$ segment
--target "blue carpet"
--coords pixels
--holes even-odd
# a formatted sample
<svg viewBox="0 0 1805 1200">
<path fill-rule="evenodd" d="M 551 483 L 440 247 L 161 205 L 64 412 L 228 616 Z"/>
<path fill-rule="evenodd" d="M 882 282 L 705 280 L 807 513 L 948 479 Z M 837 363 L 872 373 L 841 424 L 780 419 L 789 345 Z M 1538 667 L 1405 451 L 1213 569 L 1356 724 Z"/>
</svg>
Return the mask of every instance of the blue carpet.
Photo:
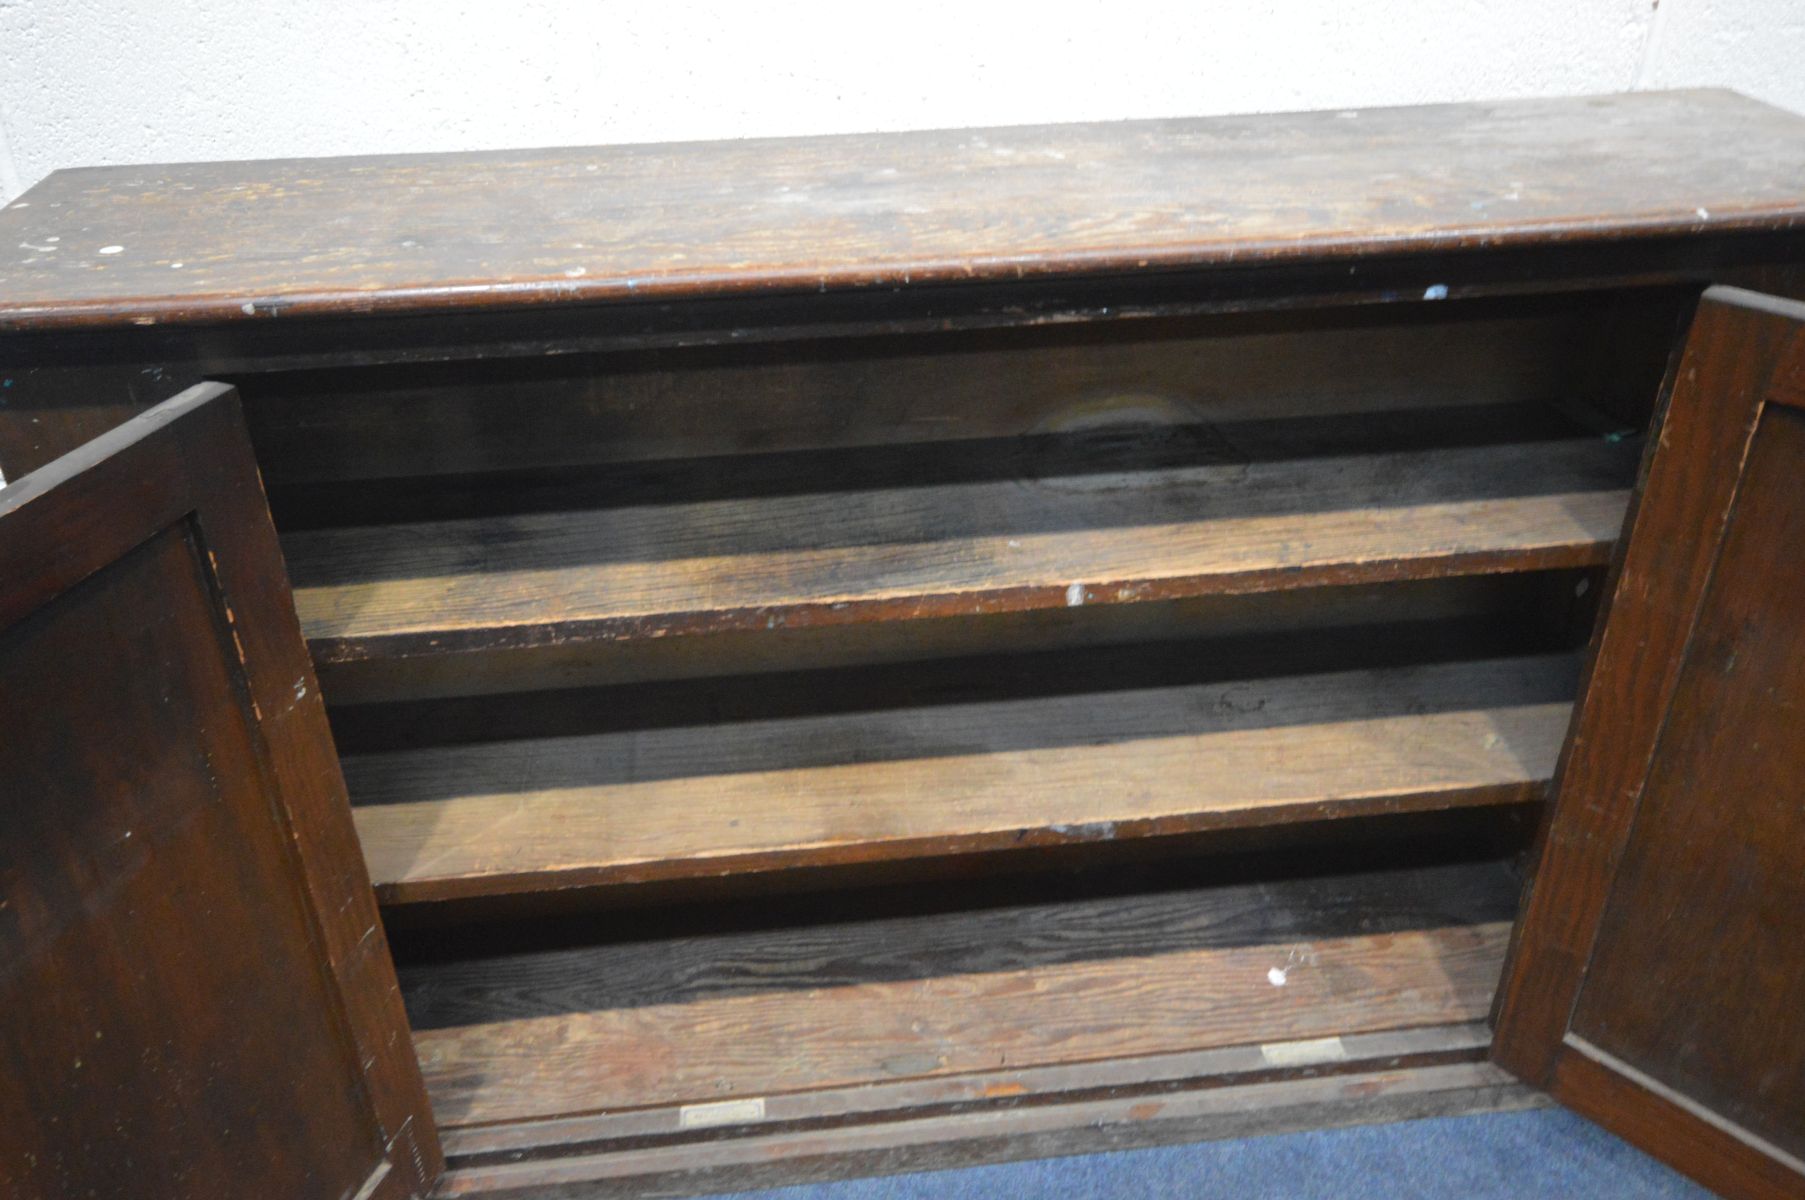
<svg viewBox="0 0 1805 1200">
<path fill-rule="evenodd" d="M 1586 1120 L 1557 1108 L 1448 1118 L 1101 1154 L 740 1193 L 742 1200 L 912 1200 L 1057 1197 L 1061 1200 L 1164 1200 L 1171 1197 L 1232 1200 L 1514 1200 L 1544 1197 L 1580 1200 L 1709 1200 L 1710 1194 Z"/>
</svg>

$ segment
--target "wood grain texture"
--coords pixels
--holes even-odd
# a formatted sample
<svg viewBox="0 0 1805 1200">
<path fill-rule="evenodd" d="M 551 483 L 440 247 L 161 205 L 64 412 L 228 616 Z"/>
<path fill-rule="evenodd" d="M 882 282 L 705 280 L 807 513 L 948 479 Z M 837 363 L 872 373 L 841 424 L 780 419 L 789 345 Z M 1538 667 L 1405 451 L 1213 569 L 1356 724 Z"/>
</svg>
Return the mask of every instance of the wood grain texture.
<svg viewBox="0 0 1805 1200">
<path fill-rule="evenodd" d="M 1443 657 L 1481 657 L 1582 644 L 1591 625 L 1584 613 L 1568 614 L 1595 598 L 1602 567 L 1559 571 L 1492 574 L 1233 595 L 816 627 L 754 629 L 685 637 L 547 646 L 496 654 L 462 654 L 319 664 L 318 671 L 341 750 L 396 748 L 362 736 L 406 711 L 441 723 L 447 701 L 463 698 L 493 732 L 497 716 L 522 713 L 518 699 L 526 693 L 633 689 L 620 700 L 641 712 L 648 702 L 647 688 L 712 687 L 719 681 L 756 677 L 766 680 L 765 702 L 785 691 L 773 678 L 890 666 L 911 677 L 936 670 L 927 664 L 982 657 L 993 670 L 1002 663 L 1040 662 L 1058 650 L 1076 659 L 1111 657 L 1134 645 L 1185 642 L 1221 657 L 1232 640 L 1253 641 L 1276 649 L 1281 635 L 1320 646 L 1326 630 L 1379 625 L 1416 627 L 1462 625 L 1477 632 L 1482 621 L 1515 640 L 1451 637 L 1442 642 Z M 531 705 L 544 733 L 565 727 L 575 706 L 562 702 Z M 942 678 L 934 687 L 968 690 L 971 684 Z M 1321 660 L 1297 670 L 1339 670 Z M 1270 667 L 1258 674 L 1274 674 L 1290 668 Z"/>
<path fill-rule="evenodd" d="M 1589 438 L 1562 442 L 958 482 L 937 486 L 722 500 L 295 533 L 284 541 L 302 623 L 315 656 L 325 662 L 677 634 L 1128 602 L 1192 595 L 1602 564 L 1621 526 L 1630 448 Z"/>
<path fill-rule="evenodd" d="M 585 886 L 610 885 L 1173 834 L 1357 815 L 1524 801 L 1538 795 L 1552 769 L 1570 714 L 1572 666 L 1561 656 L 1121 692 L 453 746 L 349 757 L 345 763 L 360 839 L 380 898 L 396 903 Z"/>
<path fill-rule="evenodd" d="M 1760 412 L 1768 401 L 1805 396 L 1805 338 L 1791 309 L 1731 288 L 1707 292 L 1665 399 L 1665 412 L 1631 510 L 1628 543 L 1618 557 L 1572 731 L 1556 773 L 1553 808 L 1542 829 L 1525 907 L 1497 1012 L 1496 1060 L 1530 1081 L 1544 1085 L 1551 1078 L 1617 864 L 1626 843 L 1723 534 Z"/>
<path fill-rule="evenodd" d="M 1799 798 L 1805 755 L 1798 724 L 1805 709 L 1805 594 L 1795 573 L 1776 568 L 1776 554 L 1805 544 L 1805 412 L 1771 405 L 1762 418 L 1625 851 L 1618 864 L 1571 1024 L 1572 1032 L 1790 1155 L 1805 1181 L 1805 1041 L 1805 954 L 1798 947 L 1797 923 L 1805 913 L 1805 809 Z M 1666 896 L 1688 897 L 1685 903 L 1661 903 Z"/>
<path fill-rule="evenodd" d="M 906 663 L 860 661 L 821 671 L 775 660 L 768 671 L 605 687 L 553 689 L 379 703 L 327 705 L 340 753 L 351 756 L 463 744 L 595 736 L 606 734 L 940 708 L 1080 696 L 1099 702 L 1108 695 L 1241 683 L 1286 677 L 1572 652 L 1580 645 L 1558 603 L 1573 598 L 1581 572 L 1555 572 L 1376 587 L 1338 595 L 1333 588 L 1242 599 L 1230 612 L 1188 613 L 1198 624 L 1152 623 L 1096 631 L 1062 621 L 1039 647 L 1012 642 L 998 627 L 1013 624 L 1016 614 L 971 627 L 962 645 Z M 1108 618 L 1160 608 L 1148 604 L 1054 611 Z M 1323 601 L 1321 608 L 1285 604 L 1302 597 Z M 1066 737 L 1054 729 L 1047 744 L 1064 744 Z M 820 761 L 813 752 L 789 765 Z M 1224 626 L 1204 623 L 1225 615 Z"/>
<path fill-rule="evenodd" d="M 0 1054 L 0 1190 L 9 1195 L 138 1195 L 170 1198 L 254 1190 L 394 1199 L 423 1196 L 439 1172 L 439 1148 L 347 808 L 322 709 L 286 593 L 279 556 L 234 398 L 218 384 L 195 387 L 0 491 L 0 691 L 11 726 L 0 752 Z"/>
<path fill-rule="evenodd" d="M 1615 374 L 1595 369 L 1608 346 L 1645 361 L 1643 399 L 1652 398 L 1672 335 L 1673 290 L 1643 289 L 1614 294 L 1519 301 L 1349 307 L 1330 312 L 1231 314 L 1197 318 L 1072 322 L 1028 327 L 592 354 L 558 354 L 236 375 L 266 480 L 274 491 L 312 482 L 322 499 L 344 481 L 504 472 L 598 463 L 618 464 L 608 476 L 644 477 L 650 464 L 700 459 L 718 471 L 725 456 L 1047 434 L 1132 424 L 1215 424 L 1313 414 L 1382 414 L 1454 406 L 1532 405 L 1609 393 Z"/>
<path fill-rule="evenodd" d="M 1804 769 L 1796 714 L 1805 700 L 1805 611 L 1792 567 L 1805 525 L 1799 482 L 1805 462 L 1805 305 L 1727 289 L 1708 291 L 1682 359 L 1659 446 L 1653 453 L 1602 639 L 1568 751 L 1500 1002 L 1496 1059 L 1689 1174 L 1734 1198 L 1796 1195 L 1805 1184 L 1804 1041 L 1796 1017 L 1805 998 L 1805 963 L 1795 932 L 1805 900 L 1798 780 Z"/>
<path fill-rule="evenodd" d="M 1362 410 L 1354 396 L 1327 397 L 1316 412 L 1286 412 L 1280 400 L 1269 415 L 1214 422 L 1201 411 L 1155 396 L 1113 395 L 1092 404 L 1079 401 L 1051 415 L 1050 429 L 1023 429 L 1006 436 L 966 436 L 954 426 L 922 432 L 844 413 L 835 420 L 846 445 L 620 462 L 614 461 L 295 485 L 283 492 L 289 530 L 415 524 L 456 519 L 626 507 L 666 507 L 712 501 L 751 501 L 816 494 L 864 493 L 1002 482 L 1026 486 L 1063 479 L 1072 487 L 1102 475 L 1095 487 L 1144 477 L 1155 482 L 1189 468 L 1222 468 L 1307 459 L 1543 442 L 1612 433 L 1628 437 L 1643 426 L 1609 419 L 1585 420 L 1586 406 L 1574 396 L 1571 415 L 1551 405 L 1521 403 L 1440 405 L 1427 389 L 1418 404 L 1383 410 Z M 414 420 L 397 417 L 372 428 L 371 439 L 390 453 L 417 425 L 435 420 L 418 413 Z M 604 408 L 590 415 L 589 439 L 622 422 Z M 768 432 L 773 443 L 811 439 L 807 425 Z M 754 419 L 783 424 L 782 406 L 772 405 Z M 450 404 L 439 419 L 454 423 L 460 416 Z M 739 398 L 721 393 L 717 404 L 739 404 Z M 560 436 L 555 420 L 544 436 Z"/>
<path fill-rule="evenodd" d="M 417 1008 L 417 1042 L 440 1120 L 458 1126 L 930 1077 L 1471 1021 L 1484 1010 L 1496 979 L 1514 889 L 1507 874 L 1492 864 L 1219 888 L 698 939 L 607 945 L 409 969 L 406 988 Z"/>
<path fill-rule="evenodd" d="M 209 626 L 208 602 L 184 527 L 175 526 L 0 642 L 8 711 L 15 714 L 7 742 L 0 868 L 8 927 L 0 947 L 5 963 L 0 1109 L 8 1130 L 0 1147 L 0 1189 L 10 1196 L 137 1193 L 174 1199 L 189 1186 L 230 1186 L 245 1179 L 338 1194 L 356 1189 L 385 1152 L 356 1096 L 356 1075 L 315 970 L 276 839 L 249 814 L 209 801 L 207 780 L 183 759 L 200 759 L 232 789 L 256 778 L 250 740 L 231 714 L 232 686 Z M 76 704 L 31 694 L 50 678 L 99 682 L 73 651 L 77 645 L 109 674 L 124 666 L 142 672 L 150 686 L 109 688 Z M 270 1024 L 236 1053 L 223 1053 L 224 1014 L 207 1006 L 208 994 L 231 987 Z M 133 621 L 121 619 L 122 596 L 159 594 L 164 606 Z M 208 876 L 199 863 L 226 844 L 239 851 L 237 870 Z M 267 1120 L 235 1124 L 232 1109 L 240 1103 L 259 1103 Z M 281 1096 L 258 1088 L 276 1070 L 286 1077 Z M 232 945 L 232 953 L 206 954 L 206 941 L 218 937 Z M 193 724 L 211 719 L 217 732 L 199 739 Z M 157 763 L 136 781 L 126 763 Z M 186 905 L 196 904 L 205 918 L 184 921 Z M 163 1087 L 164 1103 L 139 1092 Z"/>
<path fill-rule="evenodd" d="M 1309 1042 L 1287 1044 L 1298 1061 L 1285 1063 L 1285 1048 L 1270 1056 L 1261 1046 L 1249 1045 L 1070 1064 L 1002 1068 L 977 1073 L 870 1083 L 766 1096 L 762 1118 L 725 1122 L 698 1136 L 693 1130 L 687 1142 L 692 1149 L 721 1138 L 848 1126 L 1090 1100 L 1169 1095 L 1175 1091 L 1329 1075 L 1346 1075 L 1484 1061 L 1491 1034 L 1484 1022 L 1407 1028 L 1340 1038 L 1340 1059 L 1319 1048 L 1313 1056 Z M 671 1142 L 671 1133 L 683 1131 L 683 1105 L 457 1128 L 446 1132 L 447 1157 L 452 1169 L 620 1151 Z"/>
<path fill-rule="evenodd" d="M 1730 1200 L 1792 1200 L 1798 1196 L 1805 1171 L 1796 1160 L 1789 1164 L 1773 1147 L 1750 1139 L 1746 1133 L 1718 1120 L 1700 1119 L 1710 1115 L 1678 1094 L 1576 1039 L 1569 1043 L 1557 1066 L 1553 1087 L 1563 1103 Z"/>
<path fill-rule="evenodd" d="M 939 1170 L 993 1163 L 1403 1120 L 1542 1107 L 1546 1100 L 1487 1063 L 1382 1068 L 1354 1073 L 1187 1089 L 1155 1099 L 1111 1098 L 998 1109 L 993 1111 L 762 1135 L 501 1165 L 479 1165 L 447 1174 L 443 1196 L 493 1196 L 500 1200 L 650 1200 L 674 1195 Z"/>
<path fill-rule="evenodd" d="M 414 932 L 401 937 L 398 973 L 416 1032 L 615 1009 L 692 1005 L 755 995 L 778 997 L 828 988 L 1020 970 L 1197 950 L 1387 934 L 1502 921 L 1515 911 L 1515 876 L 1508 866 L 1472 846 L 1436 854 L 1420 845 L 1275 852 L 1223 863 L 1192 861 L 1013 879 L 989 877 L 930 892 L 907 885 L 780 897 L 761 907 L 720 914 L 703 905 L 646 912 L 596 910 L 548 922 L 532 916 L 479 929 Z"/>
<path fill-rule="evenodd" d="M 1805 218 L 1805 125 L 1796 117 L 1725 92 L 1679 92 L 1321 113 L 670 145 L 59 171 L 0 214 L 0 329 L 139 322 L 228 322 L 312 313 L 394 313 L 438 309 L 1015 279 L 1030 275 L 1097 273 L 1519 246 L 1554 239 L 1577 245 L 1620 238 L 1790 229 Z"/>
<path fill-rule="evenodd" d="M 1543 1107 L 1547 1100 L 1486 1063 L 1420 1067 L 1398 1066 L 1355 1073 L 1186 1089 L 1155 1098 L 1110 1098 L 997 1109 L 986 1112 L 715 1140 L 502 1165 L 478 1165 L 448 1173 L 441 1194 L 446 1197 L 480 1196 L 506 1200 L 658 1200 L 673 1196 L 948 1169 L 992 1163 L 1423 1118 Z"/>
</svg>

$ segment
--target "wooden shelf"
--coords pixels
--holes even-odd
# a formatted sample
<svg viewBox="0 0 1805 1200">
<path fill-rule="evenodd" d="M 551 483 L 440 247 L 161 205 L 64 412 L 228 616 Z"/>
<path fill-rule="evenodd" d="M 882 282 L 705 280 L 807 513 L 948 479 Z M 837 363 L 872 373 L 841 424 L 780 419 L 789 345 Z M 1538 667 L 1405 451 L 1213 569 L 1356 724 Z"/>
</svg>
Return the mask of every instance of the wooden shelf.
<svg viewBox="0 0 1805 1200">
<path fill-rule="evenodd" d="M 403 965 L 400 976 L 435 1113 L 460 1150 L 529 1146 L 536 1136 L 572 1138 L 573 1119 L 541 1132 L 514 1123 L 597 1114 L 583 1138 L 680 1132 L 679 1105 L 767 1096 L 766 1121 L 946 1103 L 981 1104 L 1055 1090 L 1158 1088 L 1190 1073 L 1330 1064 L 1367 1034 L 1483 1021 L 1499 972 L 1519 883 L 1499 863 L 1430 867 L 871 918 L 795 927 L 511 951 Z M 1250 1050 L 1233 1064 L 1174 1058 L 1243 1045 Z M 1343 1039 L 1329 1046 L 1295 1046 L 1311 1039 Z"/>
<path fill-rule="evenodd" d="M 290 533 L 284 542 L 303 628 L 320 664 L 672 635 L 1129 602 L 1163 598 L 1602 564 L 1620 530 L 1635 447 L 1588 438 L 1121 470 L 958 480 L 934 484 L 635 505 Z"/>
<path fill-rule="evenodd" d="M 676 880 L 1531 800 L 1545 787 L 1566 727 L 1576 679 L 1571 656 L 1554 655 L 1049 696 L 476 743 L 346 756 L 344 763 L 359 834 L 379 897 L 398 903 Z"/>
</svg>

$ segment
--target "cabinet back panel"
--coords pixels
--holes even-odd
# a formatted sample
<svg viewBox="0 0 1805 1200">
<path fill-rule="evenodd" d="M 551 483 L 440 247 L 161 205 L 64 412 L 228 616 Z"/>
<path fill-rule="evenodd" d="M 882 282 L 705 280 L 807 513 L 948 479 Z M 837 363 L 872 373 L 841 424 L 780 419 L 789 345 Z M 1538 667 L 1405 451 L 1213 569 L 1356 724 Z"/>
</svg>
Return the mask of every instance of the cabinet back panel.
<svg viewBox="0 0 1805 1200">
<path fill-rule="evenodd" d="M 301 485 L 861 447 L 1411 409 L 1575 401 L 1610 411 L 1651 399 L 1683 301 L 1676 291 L 1658 290 L 1536 302 L 1388 306 L 1314 314 L 1249 314 L 878 338 L 285 372 L 239 377 L 260 461 L 274 492 Z M 1606 369 L 1605 356 L 1637 360 Z"/>
</svg>

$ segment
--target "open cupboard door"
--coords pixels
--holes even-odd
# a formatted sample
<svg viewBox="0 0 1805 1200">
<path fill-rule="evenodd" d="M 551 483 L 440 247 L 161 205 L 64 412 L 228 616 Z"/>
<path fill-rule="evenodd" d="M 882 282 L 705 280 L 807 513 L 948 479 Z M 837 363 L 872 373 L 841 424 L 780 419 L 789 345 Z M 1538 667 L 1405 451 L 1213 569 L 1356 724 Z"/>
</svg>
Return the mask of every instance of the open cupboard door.
<svg viewBox="0 0 1805 1200">
<path fill-rule="evenodd" d="M 0 501 L 0 925 L 0 1193 L 8 1196 L 259 1197 L 345 1200 L 424 1196 L 442 1163 L 373 894 L 353 832 L 344 787 L 234 393 L 203 383 L 4 488 Z"/>
<path fill-rule="evenodd" d="M 1591 674 L 1556 781 L 1555 802 L 1499 998 L 1495 1059 L 1563 1102 L 1729 1197 L 1805 1196 L 1805 305 L 1731 289 L 1706 293 L 1675 378 L 1666 419 L 1638 501 Z"/>
</svg>

